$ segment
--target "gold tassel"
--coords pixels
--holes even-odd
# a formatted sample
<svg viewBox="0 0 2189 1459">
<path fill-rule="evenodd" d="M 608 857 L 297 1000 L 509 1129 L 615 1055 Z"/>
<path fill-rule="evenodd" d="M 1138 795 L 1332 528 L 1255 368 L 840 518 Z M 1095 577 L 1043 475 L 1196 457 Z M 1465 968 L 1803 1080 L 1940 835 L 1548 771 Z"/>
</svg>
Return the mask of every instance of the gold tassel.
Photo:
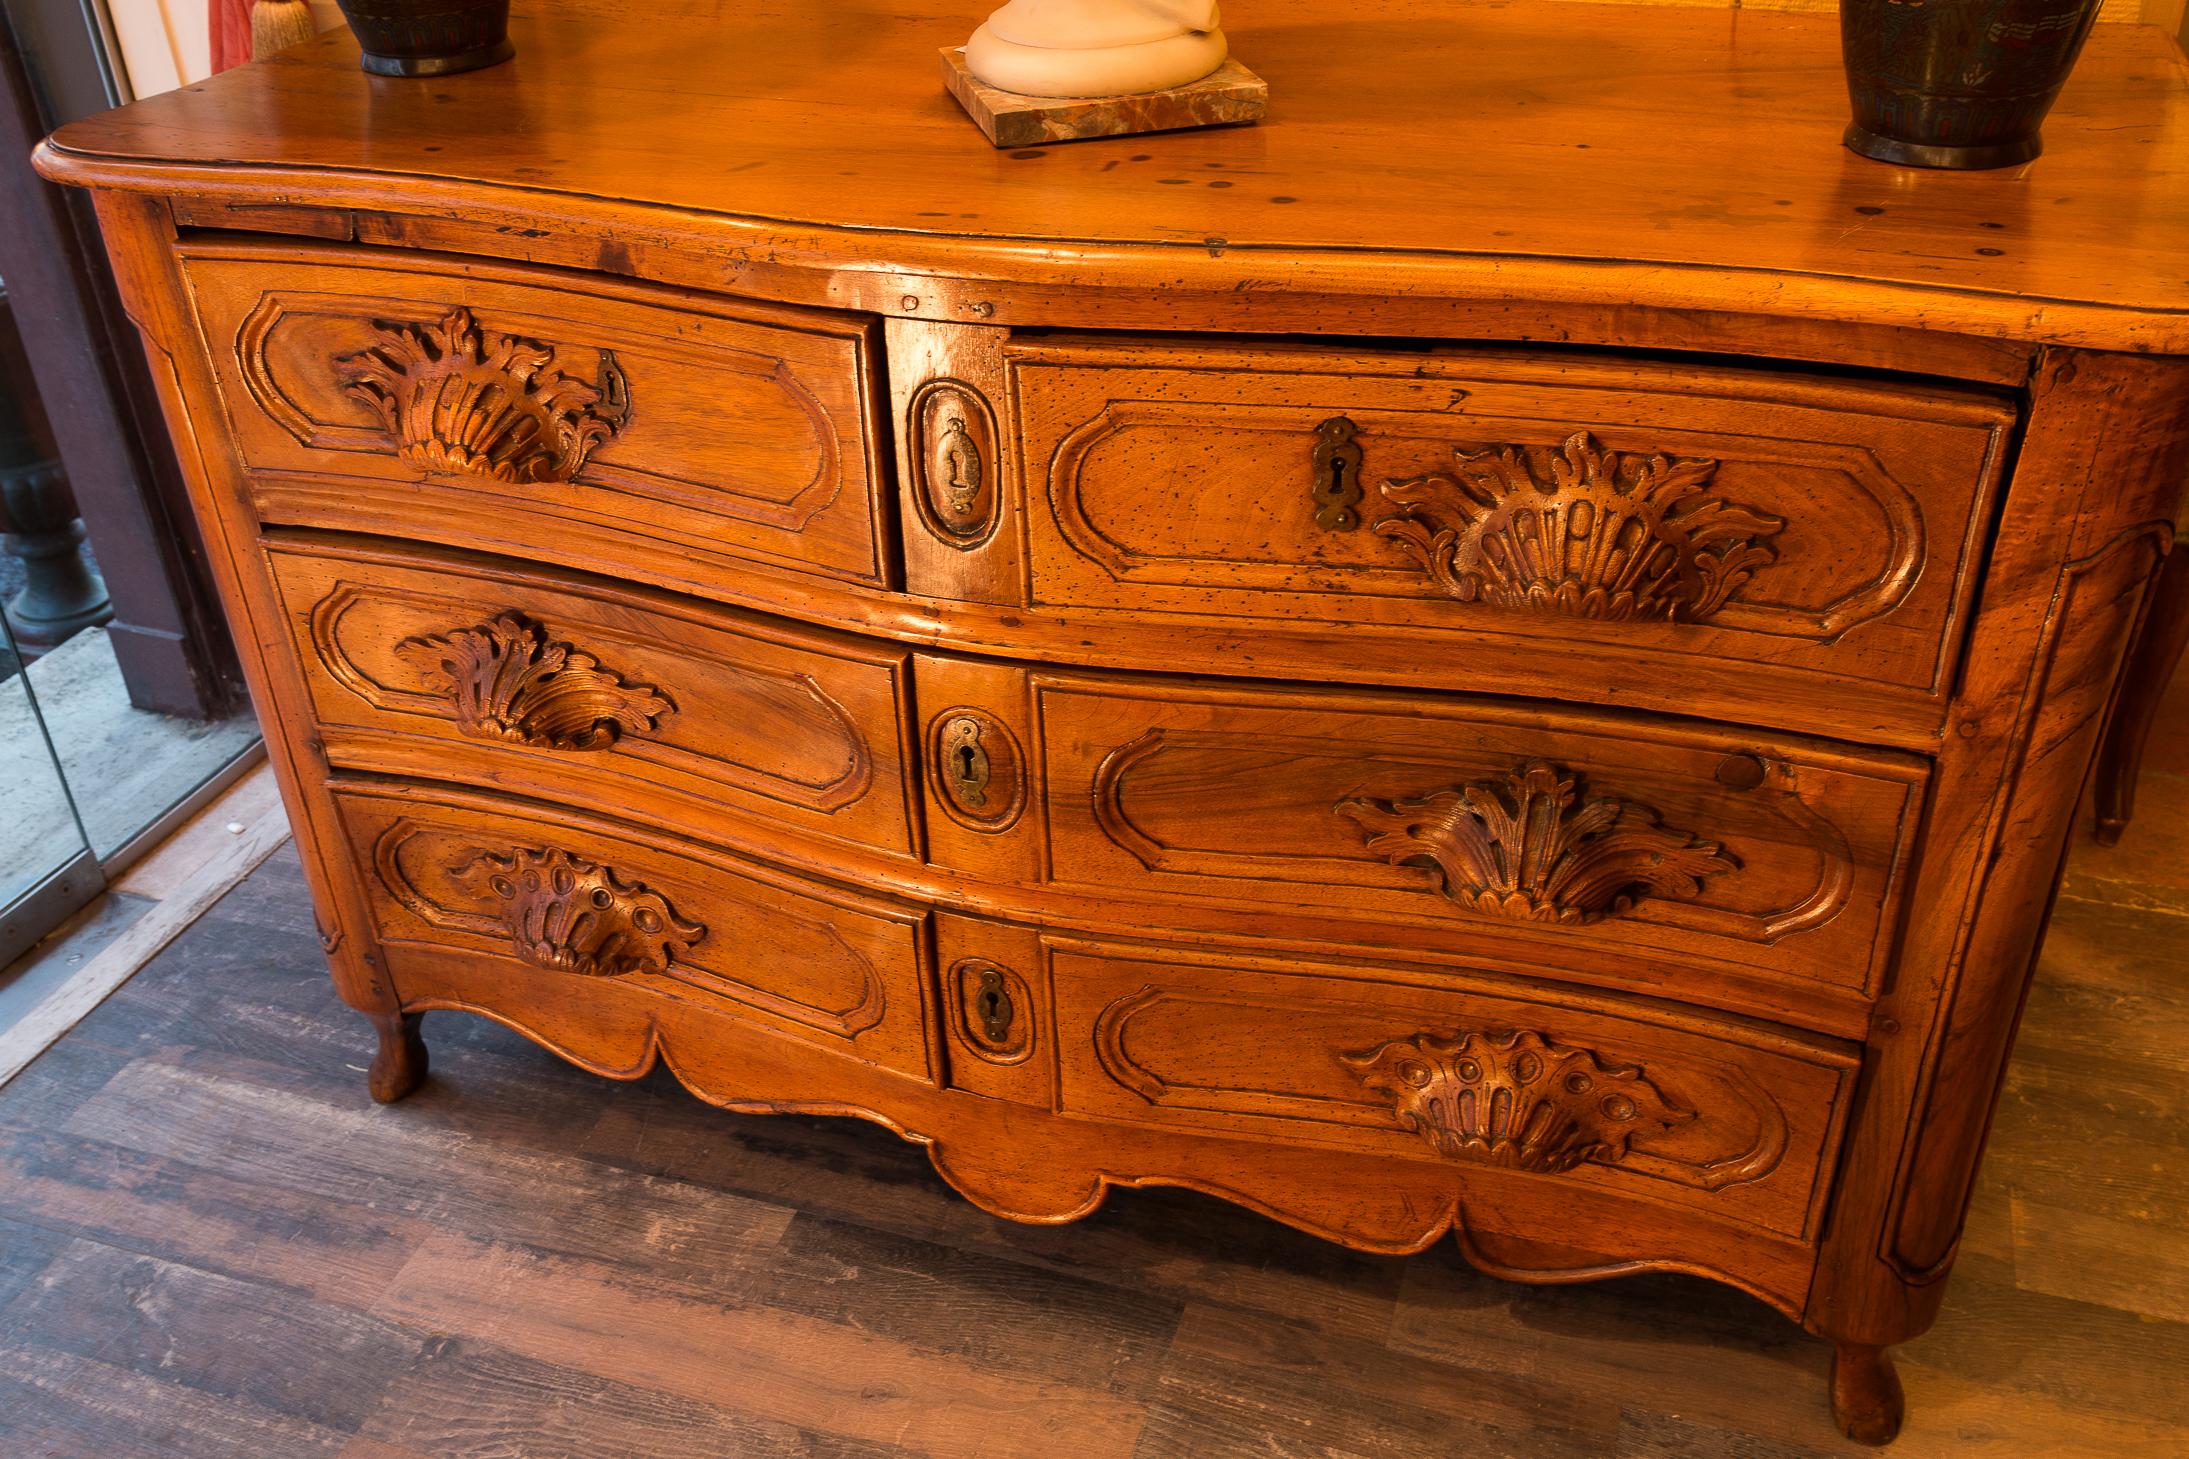
<svg viewBox="0 0 2189 1459">
<path fill-rule="evenodd" d="M 308 0 L 256 0 L 251 16 L 254 59 L 261 59 L 315 37 L 318 31 Z"/>
</svg>

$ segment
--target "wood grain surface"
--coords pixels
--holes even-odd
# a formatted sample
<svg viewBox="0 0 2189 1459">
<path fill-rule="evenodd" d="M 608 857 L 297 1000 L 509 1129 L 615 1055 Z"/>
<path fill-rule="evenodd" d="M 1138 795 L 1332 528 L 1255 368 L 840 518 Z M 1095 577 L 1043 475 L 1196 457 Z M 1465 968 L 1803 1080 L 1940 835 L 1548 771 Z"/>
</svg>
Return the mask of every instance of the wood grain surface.
<svg viewBox="0 0 2189 1459">
<path fill-rule="evenodd" d="M 1557 642 L 1563 674 L 1643 675 L 1667 658 L 1717 660 L 1720 671 L 1694 692 L 1735 702 L 1781 682 L 1788 693 L 1887 703 L 1917 717 L 1949 689 L 1950 655 L 1980 559 L 1975 545 L 2000 477 L 2014 416 L 1991 395 L 1629 361 L 1453 348 L 1375 352 L 1035 338 L 1008 351 L 1028 514 L 1026 582 L 1001 584 L 1006 600 L 1151 617 L 1214 612 L 1250 620 L 1265 639 L 1302 629 L 1369 629 L 1392 641 L 1449 644 L 1455 630 L 1522 661 Z M 1653 497 L 1738 524 L 1674 551 L 1681 512 L 1658 522 L 1663 561 L 1602 584 L 1603 604 L 1535 602 L 1512 520 L 1543 510 L 1551 570 L 1585 578 L 1603 543 L 1590 529 Z M 1348 421 L 1360 459 L 1346 490 L 1354 517 L 1328 526 L 1317 517 L 1308 438 L 1332 418 Z M 1718 595 L 1618 588 L 1694 566 L 1694 554 L 1738 562 Z M 1182 482 L 1255 482 L 1263 488 L 1206 511 L 1182 506 Z M 1479 609 L 1490 601 L 1521 610 L 1488 623 Z"/>
<path fill-rule="evenodd" d="M 330 764 L 361 768 L 444 765 L 451 755 L 472 760 L 471 780 L 575 802 L 639 796 L 670 822 L 706 834 L 732 822 L 787 824 L 905 857 L 914 850 L 916 808 L 908 784 L 911 656 L 900 649 L 565 574 L 548 574 L 520 596 L 526 611 L 509 610 L 514 585 L 505 569 L 354 540 L 287 541 L 268 555 L 311 690 Z M 527 704 L 556 705 L 587 697 L 584 732 L 615 724 L 589 744 L 559 743 L 527 722 Z M 462 686 L 447 671 L 459 637 L 478 655 Z"/>
<path fill-rule="evenodd" d="M 1305 297 L 1276 327 L 1362 332 L 1361 254 L 1374 257 L 1376 306 L 1398 299 L 1528 300 L 1520 315 L 1610 297 L 1645 305 L 1883 323 L 2102 348 L 2189 349 L 2189 286 L 2178 257 L 2189 222 L 2189 71 L 2175 42 L 2152 27 L 2100 27 L 2045 129 L 2047 155 L 2025 167 L 1983 174 L 1920 172 L 1867 162 L 1839 145 L 1848 108 L 1833 17 L 1736 10 L 1405 0 L 1337 18 L 1318 0 L 1259 0 L 1227 18 L 1235 54 L 1270 83 L 1270 116 L 1255 127 L 995 152 L 935 80 L 935 47 L 959 43 L 978 9 L 941 0 L 853 0 L 825 7 L 773 1 L 683 7 L 681 24 L 564 24 L 559 17 L 620 4 L 522 6 L 515 63 L 416 87 L 363 76 L 346 33 L 62 132 L 44 155 L 48 172 L 80 182 L 191 193 L 200 208 L 244 201 L 358 210 L 341 228 L 380 237 L 409 218 L 452 220 L 477 252 L 552 258 L 920 317 L 1056 324 L 1053 286 L 1127 292 L 1175 320 L 1200 296 Z M 561 244 L 523 236 L 546 222 Z M 1110 305 L 1095 317 L 1140 324 Z"/>
</svg>

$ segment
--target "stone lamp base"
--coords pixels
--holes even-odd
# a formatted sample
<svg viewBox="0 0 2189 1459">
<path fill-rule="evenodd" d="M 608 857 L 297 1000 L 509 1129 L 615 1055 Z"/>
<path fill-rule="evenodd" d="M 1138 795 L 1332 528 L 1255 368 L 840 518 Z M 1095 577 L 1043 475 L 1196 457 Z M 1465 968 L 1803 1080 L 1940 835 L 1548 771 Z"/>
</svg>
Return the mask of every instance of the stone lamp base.
<svg viewBox="0 0 2189 1459">
<path fill-rule="evenodd" d="M 980 82 L 965 66 L 963 46 L 941 49 L 943 77 L 948 89 L 996 148 L 1005 148 L 1196 127 L 1250 123 L 1260 120 L 1266 112 L 1268 84 L 1233 58 L 1199 81 L 1162 91 L 1141 94 L 1078 98 L 1036 97 L 1005 91 Z"/>
</svg>

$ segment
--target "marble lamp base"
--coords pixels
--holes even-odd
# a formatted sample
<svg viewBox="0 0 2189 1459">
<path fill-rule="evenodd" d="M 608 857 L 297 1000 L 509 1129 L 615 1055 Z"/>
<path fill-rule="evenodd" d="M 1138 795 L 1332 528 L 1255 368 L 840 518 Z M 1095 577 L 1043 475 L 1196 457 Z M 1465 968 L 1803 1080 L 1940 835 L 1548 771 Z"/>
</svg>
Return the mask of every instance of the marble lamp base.
<svg viewBox="0 0 2189 1459">
<path fill-rule="evenodd" d="M 963 47 L 945 47 L 940 51 L 946 87 L 996 147 L 1003 148 L 1205 126 L 1250 123 L 1260 120 L 1266 112 L 1268 84 L 1233 58 L 1199 81 L 1162 91 L 1128 95 L 1076 98 L 1040 97 L 1004 91 L 981 82 L 966 68 Z"/>
</svg>

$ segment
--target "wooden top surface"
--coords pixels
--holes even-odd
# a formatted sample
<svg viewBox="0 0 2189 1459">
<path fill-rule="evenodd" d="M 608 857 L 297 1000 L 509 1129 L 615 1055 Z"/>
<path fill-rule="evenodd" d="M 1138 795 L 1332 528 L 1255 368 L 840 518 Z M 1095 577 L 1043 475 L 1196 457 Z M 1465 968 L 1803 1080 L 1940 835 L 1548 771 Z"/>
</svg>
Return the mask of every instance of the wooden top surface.
<svg viewBox="0 0 2189 1459">
<path fill-rule="evenodd" d="M 640 216 L 819 269 L 902 268 L 958 277 L 1135 287 L 1616 297 L 1650 305 L 1870 319 L 2014 339 L 2189 353 L 2189 68 L 2175 42 L 2150 26 L 2100 27 L 2045 130 L 2047 154 L 2022 168 L 1968 175 L 1896 168 L 1856 157 L 1839 144 L 1848 112 L 1834 17 L 1723 10 L 1444 0 L 1236 0 L 1226 11 L 1236 56 L 1271 84 L 1269 119 L 1255 127 L 1078 142 L 1019 152 L 994 151 L 937 82 L 936 47 L 963 41 L 988 0 L 519 1 L 516 62 L 426 83 L 366 77 L 342 31 L 265 63 L 65 128 L 45 152 L 48 174 L 96 185 L 378 208 L 518 207 L 561 226 L 607 228 Z"/>
</svg>

